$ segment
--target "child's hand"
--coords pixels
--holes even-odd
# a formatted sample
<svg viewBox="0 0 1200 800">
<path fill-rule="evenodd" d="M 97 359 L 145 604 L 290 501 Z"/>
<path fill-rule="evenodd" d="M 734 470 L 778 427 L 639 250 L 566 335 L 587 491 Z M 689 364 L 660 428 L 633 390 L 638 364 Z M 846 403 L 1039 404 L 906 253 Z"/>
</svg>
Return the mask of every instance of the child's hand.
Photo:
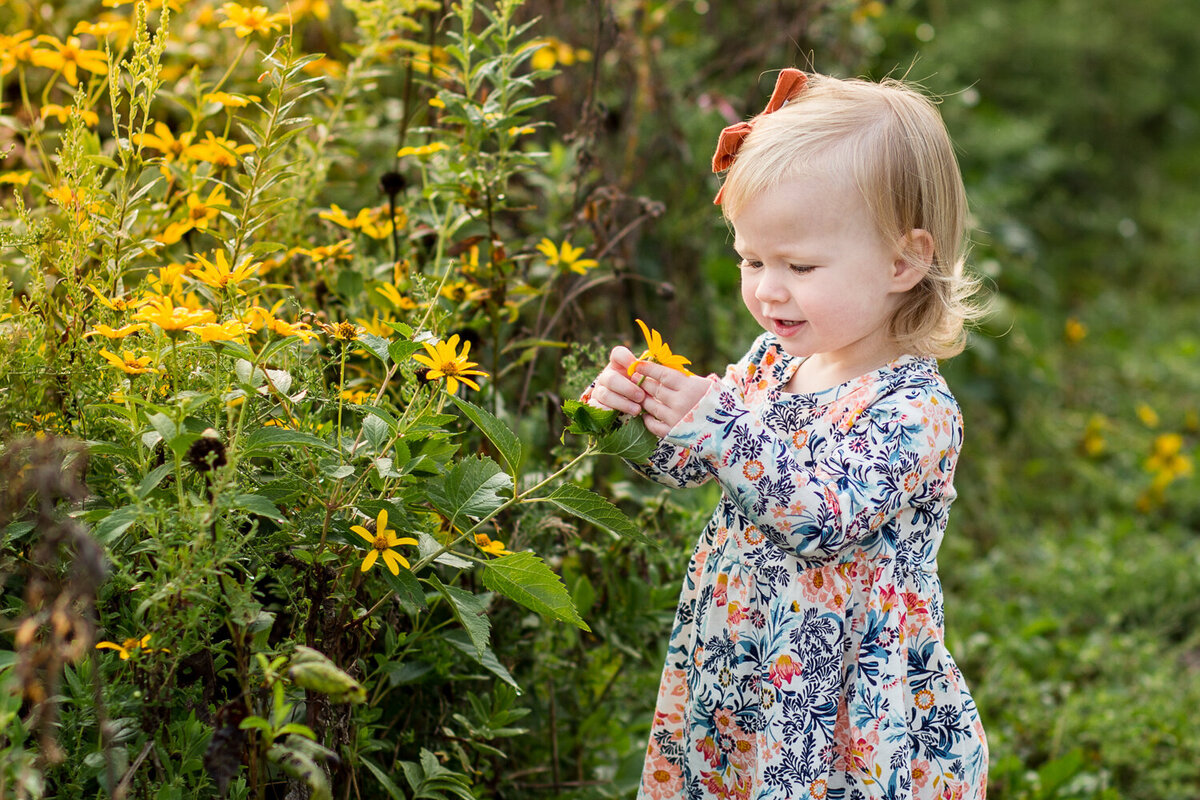
<svg viewBox="0 0 1200 800">
<path fill-rule="evenodd" d="M 586 402 L 594 407 L 613 410 L 633 416 L 642 412 L 641 402 L 648 396 L 627 373 L 628 368 L 637 359 L 627 347 L 619 346 L 612 350 L 609 363 L 599 375 L 590 391 L 590 395 Z"/>
<path fill-rule="evenodd" d="M 641 380 L 640 376 L 645 376 L 645 380 L 640 383 L 647 398 L 641 403 L 644 424 L 651 433 L 660 438 L 664 437 L 696 404 L 709 390 L 712 385 L 710 378 L 684 374 L 674 369 L 651 362 L 643 361 L 638 364 L 633 376 L 635 381 Z"/>
</svg>

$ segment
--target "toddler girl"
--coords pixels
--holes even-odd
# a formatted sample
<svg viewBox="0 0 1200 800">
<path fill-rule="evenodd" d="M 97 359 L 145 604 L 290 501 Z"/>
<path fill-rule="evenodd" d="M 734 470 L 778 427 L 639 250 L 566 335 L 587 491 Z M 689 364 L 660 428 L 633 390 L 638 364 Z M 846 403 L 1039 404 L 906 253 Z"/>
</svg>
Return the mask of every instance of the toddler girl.
<svg viewBox="0 0 1200 800">
<path fill-rule="evenodd" d="M 863 798 L 984 798 L 988 749 L 976 706 L 943 640 L 943 600 L 935 559 L 955 494 L 952 479 L 962 439 L 961 414 L 936 365 L 962 349 L 971 283 L 964 276 L 966 201 L 953 150 L 939 115 L 929 99 L 900 83 L 842 80 L 784 69 L 765 113 L 723 131 L 712 169 L 728 172 L 717 200 L 733 229 L 744 304 L 765 332 L 722 378 L 696 376 L 644 361 L 620 346 L 584 398 L 593 405 L 641 416 L 661 443 L 641 472 L 664 484 L 686 488 L 715 477 L 724 493 L 689 562 L 661 683 L 639 797 L 852 800 Z"/>
</svg>

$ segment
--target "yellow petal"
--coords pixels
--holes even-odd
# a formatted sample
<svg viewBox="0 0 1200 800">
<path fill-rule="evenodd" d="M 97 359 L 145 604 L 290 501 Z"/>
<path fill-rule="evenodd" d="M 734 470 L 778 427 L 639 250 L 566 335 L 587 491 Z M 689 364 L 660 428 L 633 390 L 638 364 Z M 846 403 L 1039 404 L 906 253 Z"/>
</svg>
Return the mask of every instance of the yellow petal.
<svg viewBox="0 0 1200 800">
<path fill-rule="evenodd" d="M 361 567 L 361 571 L 365 572 L 374 564 L 379 554 L 379 551 L 372 548 L 364 559 Z"/>
<path fill-rule="evenodd" d="M 365 527 L 359 525 L 351 526 L 351 531 L 359 535 L 370 544 L 374 544 L 374 538 Z"/>
</svg>

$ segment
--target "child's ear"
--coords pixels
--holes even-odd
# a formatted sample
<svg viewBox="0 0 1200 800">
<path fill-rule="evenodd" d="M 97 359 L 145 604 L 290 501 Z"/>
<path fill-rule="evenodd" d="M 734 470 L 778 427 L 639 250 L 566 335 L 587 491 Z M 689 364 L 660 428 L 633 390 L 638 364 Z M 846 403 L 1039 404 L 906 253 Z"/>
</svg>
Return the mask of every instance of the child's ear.
<svg viewBox="0 0 1200 800">
<path fill-rule="evenodd" d="M 913 229 L 899 239 L 897 250 L 897 256 L 893 264 L 893 282 L 895 292 L 905 292 L 913 288 L 925 277 L 932 265 L 935 250 L 933 236 L 925 229 Z"/>
</svg>

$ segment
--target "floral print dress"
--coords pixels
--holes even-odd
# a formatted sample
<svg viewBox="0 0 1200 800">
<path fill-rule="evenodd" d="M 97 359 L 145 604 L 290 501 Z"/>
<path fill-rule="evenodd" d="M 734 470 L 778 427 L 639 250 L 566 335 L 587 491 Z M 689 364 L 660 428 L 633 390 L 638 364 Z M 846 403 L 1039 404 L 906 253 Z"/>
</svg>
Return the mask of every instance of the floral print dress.
<svg viewBox="0 0 1200 800">
<path fill-rule="evenodd" d="M 657 700 L 639 799 L 858 800 L 865 798 L 983 798 L 986 792 L 987 746 L 976 706 L 943 640 L 943 599 L 935 559 L 955 494 L 952 478 L 961 442 L 961 416 L 934 360 L 907 356 L 835 388 L 807 395 L 782 391 L 802 359 L 787 355 L 772 335 L 765 334 L 665 437 L 641 473 L 671 487 L 693 487 L 715 477 L 723 489 L 722 497 L 689 562 Z"/>
</svg>

